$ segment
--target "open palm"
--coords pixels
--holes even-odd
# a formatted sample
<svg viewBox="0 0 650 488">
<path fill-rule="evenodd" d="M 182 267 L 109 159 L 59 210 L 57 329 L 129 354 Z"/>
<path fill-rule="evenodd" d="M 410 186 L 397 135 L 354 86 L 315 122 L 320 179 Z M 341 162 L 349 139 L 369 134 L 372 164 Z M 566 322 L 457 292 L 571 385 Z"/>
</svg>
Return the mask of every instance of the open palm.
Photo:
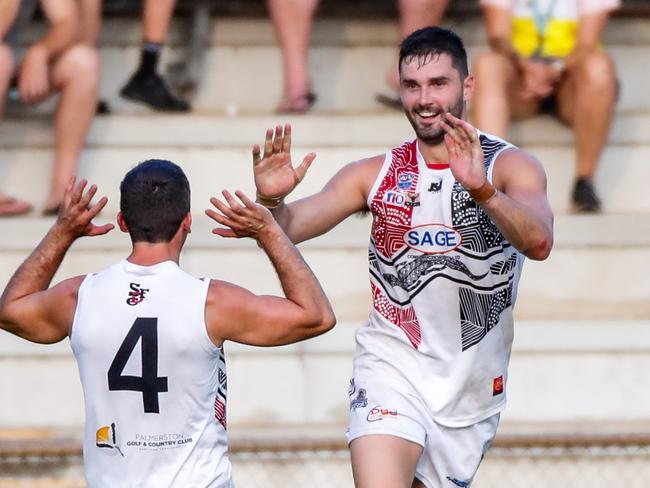
<svg viewBox="0 0 650 488">
<path fill-rule="evenodd" d="M 275 129 L 267 129 L 265 139 L 263 156 L 259 145 L 253 146 L 254 179 L 258 194 L 267 198 L 282 198 L 291 192 L 304 177 L 309 167 L 315 158 L 315 153 L 310 153 L 305 157 L 300 165 L 294 168 L 291 159 L 291 124 L 287 124 L 283 127 L 278 125 Z"/>
<path fill-rule="evenodd" d="M 456 180 L 460 182 L 466 190 L 480 188 L 486 180 L 483 151 L 478 136 L 476 129 L 468 123 L 449 114 L 446 114 L 446 119 L 441 124 L 445 131 L 445 143 L 449 157 L 449 166 Z"/>
</svg>

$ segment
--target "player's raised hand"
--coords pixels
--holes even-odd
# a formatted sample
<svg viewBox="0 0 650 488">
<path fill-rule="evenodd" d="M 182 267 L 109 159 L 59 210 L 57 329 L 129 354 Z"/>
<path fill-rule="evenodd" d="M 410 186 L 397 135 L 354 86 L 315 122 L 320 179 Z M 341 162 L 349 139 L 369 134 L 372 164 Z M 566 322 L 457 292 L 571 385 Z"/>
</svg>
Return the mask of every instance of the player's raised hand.
<svg viewBox="0 0 650 488">
<path fill-rule="evenodd" d="M 444 140 L 449 156 L 449 165 L 453 175 L 463 186 L 467 190 L 479 189 L 486 182 L 486 176 L 483 151 L 479 139 L 477 131 L 471 124 L 450 114 L 446 113 L 441 120 L 441 126 L 445 132 Z"/>
<path fill-rule="evenodd" d="M 259 145 L 254 145 L 252 153 L 253 157 L 255 183 L 259 200 L 274 200 L 279 201 L 291 192 L 304 177 L 308 169 L 317 155 L 313 152 L 306 155 L 301 164 L 294 168 L 291 158 L 291 124 L 285 124 L 284 128 L 279 125 L 272 129 L 267 129 L 264 142 L 263 153 Z"/>
<path fill-rule="evenodd" d="M 108 201 L 107 197 L 101 197 L 96 203 L 90 204 L 97 191 L 97 186 L 93 184 L 86 190 L 87 181 L 83 179 L 76 183 L 76 177 L 72 176 L 65 192 L 62 209 L 59 213 L 55 226 L 58 226 L 62 231 L 75 238 L 83 236 L 96 236 L 106 234 L 114 228 L 114 224 L 107 224 L 100 226 L 93 224 L 92 221 L 104 207 Z"/>
<path fill-rule="evenodd" d="M 234 192 L 238 199 L 237 201 L 229 191 L 225 190 L 222 193 L 224 201 L 212 196 L 210 200 L 216 209 L 207 209 L 205 214 L 223 226 L 215 228 L 212 232 L 223 237 L 239 238 L 244 237 L 250 237 L 257 240 L 264 237 L 267 232 L 277 230 L 278 226 L 269 210 L 265 207 L 252 201 L 241 191 Z"/>
</svg>

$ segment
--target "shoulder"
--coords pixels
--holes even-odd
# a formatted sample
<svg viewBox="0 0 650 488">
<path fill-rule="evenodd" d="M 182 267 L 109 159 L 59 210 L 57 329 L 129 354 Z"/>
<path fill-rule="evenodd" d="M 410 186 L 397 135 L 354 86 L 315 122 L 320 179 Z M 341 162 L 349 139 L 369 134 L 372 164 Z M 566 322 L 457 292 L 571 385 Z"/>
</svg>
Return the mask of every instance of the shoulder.
<svg viewBox="0 0 650 488">
<path fill-rule="evenodd" d="M 378 173 L 384 163 L 387 154 L 382 154 L 362 159 L 348 163 L 343 169 L 353 172 L 368 173 Z"/>
<path fill-rule="evenodd" d="M 56 290 L 57 294 L 64 298 L 72 298 L 76 299 L 80 287 L 87 275 L 80 275 L 62 281 L 53 287 L 52 290 Z"/>
<path fill-rule="evenodd" d="M 510 147 L 503 150 L 497 157 L 494 162 L 493 175 L 493 181 L 496 187 L 502 189 L 506 187 L 513 182 L 531 180 L 537 180 L 546 183 L 546 176 L 543 166 L 539 160 L 529 153 L 516 147 Z"/>
<path fill-rule="evenodd" d="M 384 163 L 386 157 L 385 153 L 351 162 L 345 165 L 330 181 L 330 185 L 340 186 L 341 185 L 345 186 L 349 185 L 358 188 L 363 193 L 367 193 L 374 183 Z"/>
</svg>

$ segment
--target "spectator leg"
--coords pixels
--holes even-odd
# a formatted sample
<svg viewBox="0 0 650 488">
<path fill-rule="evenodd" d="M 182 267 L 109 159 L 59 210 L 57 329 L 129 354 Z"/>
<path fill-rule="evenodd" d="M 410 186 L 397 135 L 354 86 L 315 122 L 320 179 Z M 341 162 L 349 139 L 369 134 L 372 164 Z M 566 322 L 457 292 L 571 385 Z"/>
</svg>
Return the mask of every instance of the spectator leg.
<svg viewBox="0 0 650 488">
<path fill-rule="evenodd" d="M 56 147 L 51 189 L 45 205 L 45 211 L 54 209 L 61 203 L 65 188 L 70 178 L 76 171 L 78 161 L 85 142 L 86 136 L 94 115 L 97 103 L 99 79 L 99 60 L 97 51 L 92 47 L 82 44 L 78 44 L 63 53 L 53 66 L 52 77 L 56 91 L 61 92 L 55 116 L 55 141 Z"/>
<path fill-rule="evenodd" d="M 569 71 L 561 83 L 557 95 L 559 114 L 562 119 L 574 127 L 576 142 L 576 177 L 590 180 L 594 177 L 599 159 L 607 140 L 615 106 L 617 94 L 617 83 L 614 65 L 608 54 L 603 51 L 596 51 L 586 56 L 579 64 Z"/>
<path fill-rule="evenodd" d="M 424 27 L 440 25 L 449 1 L 447 0 L 399 0 L 398 4 L 399 14 L 399 21 L 400 41 L 416 30 Z M 396 55 L 395 60 L 387 76 L 387 85 L 396 92 L 399 91 L 399 84 L 398 56 Z"/>
<path fill-rule="evenodd" d="M 91 46 L 96 47 L 101 27 L 102 0 L 79 0 L 80 16 L 82 20 L 81 27 L 81 41 Z"/>
<path fill-rule="evenodd" d="M 479 55 L 476 59 L 474 65 L 475 89 L 473 97 L 470 103 L 471 117 L 473 124 L 481 130 L 500 137 L 506 137 L 510 119 L 524 119 L 534 116 L 539 110 L 539 99 L 525 99 L 521 97 L 522 86 L 521 81 L 511 61 L 496 52 L 489 51 Z"/>
<path fill-rule="evenodd" d="M 143 38 L 144 42 L 151 43 L 163 44 L 167 37 L 173 13 L 176 0 L 144 0 L 143 7 L 143 19 L 142 23 L 143 33 Z"/>
<path fill-rule="evenodd" d="M 0 44 L 0 119 L 3 119 L 8 89 L 12 76 L 14 67 L 14 61 L 11 49 L 6 44 Z"/>
<path fill-rule="evenodd" d="M 308 62 L 309 45 L 315 11 L 318 5 L 318 0 L 268 0 L 268 6 L 277 37 L 279 41 L 283 59 L 283 98 L 279 108 L 280 111 L 304 111 L 310 108 L 314 98 L 309 96 L 311 89 Z"/>
</svg>

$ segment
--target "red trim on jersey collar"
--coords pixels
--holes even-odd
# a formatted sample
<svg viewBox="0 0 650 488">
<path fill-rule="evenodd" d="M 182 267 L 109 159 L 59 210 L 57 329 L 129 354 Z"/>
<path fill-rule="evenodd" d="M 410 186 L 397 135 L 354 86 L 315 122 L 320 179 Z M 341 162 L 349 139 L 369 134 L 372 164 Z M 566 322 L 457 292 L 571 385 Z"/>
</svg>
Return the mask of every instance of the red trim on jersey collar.
<svg viewBox="0 0 650 488">
<path fill-rule="evenodd" d="M 429 169 L 438 170 L 444 170 L 449 168 L 449 164 L 447 163 L 426 163 L 426 165 Z"/>
</svg>

